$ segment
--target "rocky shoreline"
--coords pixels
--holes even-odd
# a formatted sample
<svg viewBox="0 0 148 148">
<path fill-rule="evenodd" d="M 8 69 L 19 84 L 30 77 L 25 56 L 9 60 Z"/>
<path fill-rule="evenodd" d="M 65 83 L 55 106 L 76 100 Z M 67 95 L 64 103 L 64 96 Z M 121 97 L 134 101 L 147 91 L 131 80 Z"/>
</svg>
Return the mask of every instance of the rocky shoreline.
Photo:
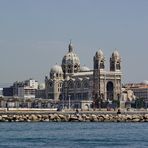
<svg viewBox="0 0 148 148">
<path fill-rule="evenodd" d="M 0 122 L 148 122 L 148 114 L 131 114 L 133 115 L 127 114 L 118 114 L 120 115 L 114 114 L 78 114 L 70 114 L 54 113 L 50 113 L 48 114 L 4 114 L 0 115 Z"/>
</svg>

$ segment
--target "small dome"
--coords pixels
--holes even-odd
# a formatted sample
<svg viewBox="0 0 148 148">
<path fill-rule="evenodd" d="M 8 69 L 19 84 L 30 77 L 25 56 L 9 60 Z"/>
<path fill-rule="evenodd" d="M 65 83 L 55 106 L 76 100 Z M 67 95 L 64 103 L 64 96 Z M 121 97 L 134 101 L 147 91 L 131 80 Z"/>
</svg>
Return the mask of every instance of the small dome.
<svg viewBox="0 0 148 148">
<path fill-rule="evenodd" d="M 104 55 L 101 49 L 98 49 L 100 50 L 96 52 L 96 56 L 99 57 L 104 57 Z"/>
<path fill-rule="evenodd" d="M 112 57 L 116 58 L 120 58 L 119 52 L 116 50 L 112 53 Z"/>
<path fill-rule="evenodd" d="M 45 83 L 40 83 L 42 84 L 39 84 L 38 88 L 41 89 L 45 89 Z"/>
<path fill-rule="evenodd" d="M 91 70 L 87 67 L 85 65 L 84 67 L 83 65 L 80 69 L 81 72 L 86 72 Z"/>
<path fill-rule="evenodd" d="M 55 65 L 51 68 L 50 73 L 54 73 L 63 74 L 63 72 L 62 67 L 56 64 L 57 65 Z"/>
<path fill-rule="evenodd" d="M 146 85 L 148 85 L 148 80 L 144 80 L 142 83 Z"/>
</svg>

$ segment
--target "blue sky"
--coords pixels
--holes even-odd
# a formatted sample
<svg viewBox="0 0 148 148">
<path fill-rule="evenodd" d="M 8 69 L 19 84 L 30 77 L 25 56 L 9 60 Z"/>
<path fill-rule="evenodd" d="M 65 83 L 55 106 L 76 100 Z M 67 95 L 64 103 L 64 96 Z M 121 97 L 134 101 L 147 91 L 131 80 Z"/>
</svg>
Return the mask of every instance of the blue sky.
<svg viewBox="0 0 148 148">
<path fill-rule="evenodd" d="M 17 80 L 24 80 L 29 78 L 33 78 L 43 83 L 45 75 L 49 75 L 50 68 L 57 63 L 61 64 L 62 57 L 66 54 L 70 38 L 71 39 L 75 49 L 75 51 L 79 57 L 82 65 L 86 65 L 91 68 L 93 64 L 93 57 L 96 51 L 102 48 L 106 58 L 106 64 L 108 65 L 111 54 L 117 48 L 121 55 L 122 59 L 123 83 L 130 82 L 140 82 L 148 79 L 147 57 L 148 55 L 148 1 L 146 0 L 79 0 L 4 0 L 0 0 L 0 76 L 0 83 L 11 83 Z"/>
</svg>

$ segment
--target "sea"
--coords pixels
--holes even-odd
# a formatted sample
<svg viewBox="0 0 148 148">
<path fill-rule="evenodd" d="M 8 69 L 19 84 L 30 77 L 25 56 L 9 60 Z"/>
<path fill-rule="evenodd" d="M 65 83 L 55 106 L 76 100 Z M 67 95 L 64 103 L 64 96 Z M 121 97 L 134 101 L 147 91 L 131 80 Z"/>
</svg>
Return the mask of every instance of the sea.
<svg viewBox="0 0 148 148">
<path fill-rule="evenodd" d="M 148 123 L 111 123 L 105 122 L 107 123 L 99 122 L 28 122 L 18 122 L 20 123 L 12 122 L 0 122 L 0 148 L 117 148 L 148 148 Z"/>
</svg>

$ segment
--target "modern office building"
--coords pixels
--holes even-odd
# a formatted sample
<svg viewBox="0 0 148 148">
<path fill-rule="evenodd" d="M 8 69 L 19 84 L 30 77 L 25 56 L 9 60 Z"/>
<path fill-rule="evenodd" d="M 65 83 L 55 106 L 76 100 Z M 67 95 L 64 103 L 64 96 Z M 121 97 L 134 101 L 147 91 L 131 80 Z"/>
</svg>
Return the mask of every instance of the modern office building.
<svg viewBox="0 0 148 148">
<path fill-rule="evenodd" d="M 3 94 L 5 97 L 12 96 L 10 97 L 25 98 L 35 98 L 36 92 L 36 91 L 38 88 L 38 82 L 36 80 L 30 79 L 28 80 L 27 80 L 20 82 L 17 81 L 13 83 L 13 85 L 7 88 L 3 88 Z"/>
</svg>

